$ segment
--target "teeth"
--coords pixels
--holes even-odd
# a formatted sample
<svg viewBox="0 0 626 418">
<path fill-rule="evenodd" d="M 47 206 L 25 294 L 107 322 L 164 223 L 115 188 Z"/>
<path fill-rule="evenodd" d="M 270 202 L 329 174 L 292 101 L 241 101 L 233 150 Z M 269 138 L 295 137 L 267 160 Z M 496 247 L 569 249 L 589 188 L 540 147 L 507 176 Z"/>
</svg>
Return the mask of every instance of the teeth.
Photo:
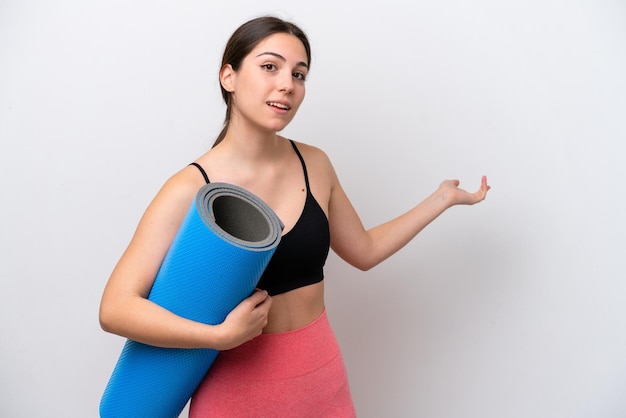
<svg viewBox="0 0 626 418">
<path fill-rule="evenodd" d="M 279 103 L 275 102 L 268 102 L 268 106 L 269 105 L 280 108 L 285 110 L 289 110 L 290 108 L 290 107 L 284 104 Z"/>
</svg>

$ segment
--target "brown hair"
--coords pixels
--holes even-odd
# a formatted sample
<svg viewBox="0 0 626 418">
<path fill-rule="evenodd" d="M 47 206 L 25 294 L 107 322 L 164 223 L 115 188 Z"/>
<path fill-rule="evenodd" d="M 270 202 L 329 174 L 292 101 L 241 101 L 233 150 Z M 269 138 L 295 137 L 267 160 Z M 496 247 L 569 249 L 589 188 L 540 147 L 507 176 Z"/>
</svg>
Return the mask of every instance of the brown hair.
<svg viewBox="0 0 626 418">
<path fill-rule="evenodd" d="M 307 36 L 299 27 L 294 24 L 272 16 L 263 16 L 248 21 L 239 27 L 232 35 L 226 45 L 222 60 L 221 68 L 228 64 L 237 72 L 244 58 L 262 41 L 269 36 L 278 33 L 286 33 L 297 37 L 302 43 L 305 49 L 309 67 L 311 60 L 311 54 L 310 45 Z M 223 99 L 227 107 L 223 128 L 212 147 L 214 147 L 223 140 L 227 132 L 230 120 L 232 104 L 231 93 L 227 91 L 220 84 Z"/>
</svg>

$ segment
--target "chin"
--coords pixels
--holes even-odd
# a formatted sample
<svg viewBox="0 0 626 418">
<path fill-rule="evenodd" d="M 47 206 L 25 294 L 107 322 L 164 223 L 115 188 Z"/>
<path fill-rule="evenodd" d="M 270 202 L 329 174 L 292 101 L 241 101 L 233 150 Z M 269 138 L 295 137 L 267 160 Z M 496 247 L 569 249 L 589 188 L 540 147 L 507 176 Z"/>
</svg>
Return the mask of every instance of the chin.
<svg viewBox="0 0 626 418">
<path fill-rule="evenodd" d="M 280 124 L 274 124 L 268 128 L 270 129 L 270 130 L 277 133 L 278 132 L 280 132 L 286 128 L 289 124 L 290 123 L 282 123 Z"/>
</svg>

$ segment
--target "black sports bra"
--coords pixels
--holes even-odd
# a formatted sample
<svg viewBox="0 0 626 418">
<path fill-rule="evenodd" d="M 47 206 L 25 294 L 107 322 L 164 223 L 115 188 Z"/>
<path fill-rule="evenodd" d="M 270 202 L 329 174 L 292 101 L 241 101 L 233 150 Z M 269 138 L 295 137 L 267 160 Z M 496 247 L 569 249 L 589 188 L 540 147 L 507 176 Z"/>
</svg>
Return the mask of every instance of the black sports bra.
<svg viewBox="0 0 626 418">
<path fill-rule="evenodd" d="M 306 186 L 306 199 L 302 213 L 293 228 L 281 237 L 281 241 L 262 276 L 257 287 L 266 290 L 271 296 L 283 293 L 322 281 L 324 277 L 323 268 L 329 252 L 330 236 L 328 219 L 311 192 L 305 163 L 295 143 L 291 141 L 292 146 L 301 162 Z M 191 163 L 200 170 L 206 182 L 210 182 L 205 170 L 198 163 Z"/>
</svg>

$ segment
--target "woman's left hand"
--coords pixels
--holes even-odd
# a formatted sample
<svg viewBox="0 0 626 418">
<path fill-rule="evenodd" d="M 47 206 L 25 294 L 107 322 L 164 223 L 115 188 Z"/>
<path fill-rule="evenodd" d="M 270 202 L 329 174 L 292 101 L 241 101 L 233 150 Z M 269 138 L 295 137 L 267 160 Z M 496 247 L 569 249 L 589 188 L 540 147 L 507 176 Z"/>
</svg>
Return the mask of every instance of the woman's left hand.
<svg viewBox="0 0 626 418">
<path fill-rule="evenodd" d="M 470 193 L 458 187 L 460 183 L 459 180 L 446 180 L 442 182 L 438 190 L 445 198 L 449 203 L 450 206 L 459 205 L 472 205 L 484 200 L 490 187 L 487 183 L 487 179 L 484 175 L 481 181 L 481 185 L 478 191 L 474 193 Z"/>
</svg>

